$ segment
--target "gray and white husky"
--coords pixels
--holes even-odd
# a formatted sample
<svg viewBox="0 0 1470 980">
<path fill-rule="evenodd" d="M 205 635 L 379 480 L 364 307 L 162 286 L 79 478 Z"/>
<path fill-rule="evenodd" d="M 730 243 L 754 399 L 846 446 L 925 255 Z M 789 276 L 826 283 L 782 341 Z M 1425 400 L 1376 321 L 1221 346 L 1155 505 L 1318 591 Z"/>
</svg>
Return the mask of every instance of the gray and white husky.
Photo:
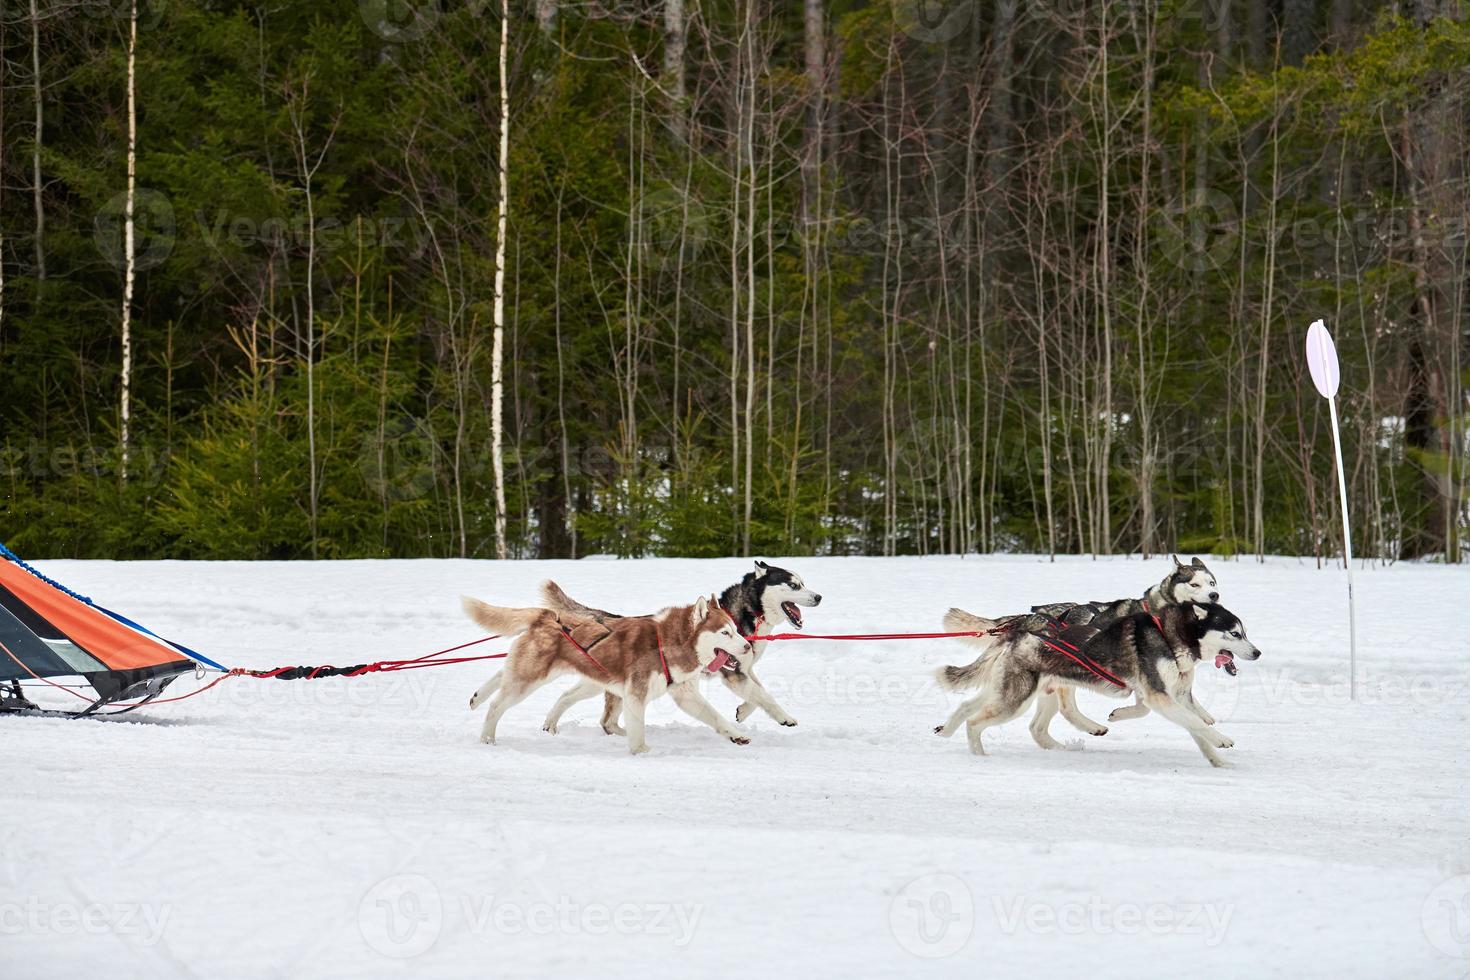
<svg viewBox="0 0 1470 980">
<path fill-rule="evenodd" d="M 1079 603 L 1061 602 L 1032 607 L 1031 613 L 1003 617 L 996 622 L 1003 630 L 1015 628 L 1032 631 L 1047 631 L 1059 627 L 1089 626 L 1101 629 L 1122 618 L 1142 613 L 1159 614 L 1164 608 L 1189 602 L 1214 603 L 1220 599 L 1216 578 L 1196 555 L 1189 564 L 1180 562 L 1177 556 L 1171 556 L 1174 567 L 1162 581 L 1148 589 L 1142 597 L 1102 602 Z M 1058 712 L 1078 730 L 1097 736 L 1106 735 L 1108 728 L 1081 713 L 1071 689 L 1063 686 L 1039 695 L 1030 729 L 1034 739 L 1043 748 L 1057 748 L 1060 744 L 1049 735 L 1049 725 Z M 1109 721 L 1114 722 L 1146 716 L 1150 709 L 1140 695 L 1133 705 L 1117 708 L 1109 716 Z M 991 637 L 983 637 L 968 641 L 985 648 L 990 647 Z M 954 626 L 946 616 L 946 628 L 959 631 L 967 627 Z M 969 668 L 947 668 L 952 672 Z M 1233 663 L 1228 669 L 1234 674 Z"/>
<path fill-rule="evenodd" d="M 1133 691 L 1141 704 L 1186 729 L 1213 766 L 1226 764 L 1214 749 L 1232 747 L 1233 741 L 1218 731 L 1191 693 L 1194 671 L 1199 662 L 1232 662 L 1236 656 L 1255 661 L 1262 653 L 1247 639 L 1244 624 L 1221 605 L 1191 602 L 1121 617 L 1066 653 L 1068 636 L 1089 633 L 1088 627 L 1064 631 L 1052 642 L 1024 629 L 1001 633 L 984 656 L 968 666 L 940 669 L 939 682 L 950 689 L 979 686 L 982 692 L 961 704 L 935 732 L 948 738 L 964 723 L 972 752 L 983 755 L 982 734 L 986 728 L 1014 719 L 1041 692 L 1083 687 L 1115 698 Z M 945 620 L 975 630 L 993 630 L 998 622 L 953 609 Z"/>
<path fill-rule="evenodd" d="M 806 587 L 801 577 L 794 572 L 756 560 L 754 570 L 719 594 L 718 603 L 735 622 L 744 637 L 768 636 L 787 623 L 799 630 L 802 626 L 801 608 L 819 606 L 822 596 Z M 719 674 L 727 687 L 743 699 L 734 716 L 741 723 L 758 707 L 783 726 L 797 726 L 797 721 L 780 705 L 755 675 L 754 669 L 768 643 L 756 639 L 747 650 L 728 659 Z M 626 617 L 580 604 L 550 581 L 542 585 L 543 600 L 548 608 L 560 613 L 604 623 Z M 542 725 L 545 731 L 556 733 L 561 716 L 573 704 L 605 692 L 603 686 L 584 681 L 566 692 L 555 704 Z M 624 734 L 619 722 L 623 699 L 610 692 L 605 694 L 602 727 L 609 734 Z"/>
</svg>

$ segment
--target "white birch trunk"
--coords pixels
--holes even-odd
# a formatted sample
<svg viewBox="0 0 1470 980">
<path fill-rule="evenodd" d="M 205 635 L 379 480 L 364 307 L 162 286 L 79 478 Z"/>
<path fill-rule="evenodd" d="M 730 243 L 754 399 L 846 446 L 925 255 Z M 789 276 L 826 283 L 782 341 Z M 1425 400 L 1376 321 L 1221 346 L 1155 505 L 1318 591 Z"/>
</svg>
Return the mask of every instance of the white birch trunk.
<svg viewBox="0 0 1470 980">
<path fill-rule="evenodd" d="M 507 85 L 508 31 L 509 17 L 508 0 L 502 0 L 501 7 L 502 20 L 499 52 L 500 124 L 498 159 L 499 175 L 498 210 L 493 311 L 492 378 L 492 459 L 495 493 L 495 534 L 497 559 L 507 558 L 503 444 L 503 392 L 504 294 L 508 199 L 508 149 L 509 105 Z"/>
<path fill-rule="evenodd" d="M 127 101 L 128 123 L 127 178 L 124 220 L 124 251 L 125 267 L 121 325 L 120 440 L 120 475 L 122 480 L 127 481 L 130 450 L 130 392 L 132 357 L 131 316 L 135 279 L 135 220 L 136 134 L 136 80 L 137 0 L 132 0 L 130 7 L 129 40 L 127 68 Z"/>
</svg>

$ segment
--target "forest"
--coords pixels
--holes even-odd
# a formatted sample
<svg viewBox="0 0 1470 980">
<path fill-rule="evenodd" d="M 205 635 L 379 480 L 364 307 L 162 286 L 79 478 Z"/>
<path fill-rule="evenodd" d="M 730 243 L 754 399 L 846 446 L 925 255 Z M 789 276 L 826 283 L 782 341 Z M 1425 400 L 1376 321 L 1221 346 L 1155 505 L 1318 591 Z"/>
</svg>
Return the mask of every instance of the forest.
<svg viewBox="0 0 1470 980">
<path fill-rule="evenodd" d="M 1342 356 L 1342 438 L 1357 553 L 1369 559 L 1462 561 L 1470 535 L 1470 338 L 1466 229 L 1470 213 L 1470 5 L 1449 0 L 353 0 L 4 0 L 0 33 L 0 541 L 31 557 L 195 558 L 510 557 L 916 554 L 999 552 L 1339 556 L 1341 533 L 1328 406 L 1309 383 L 1302 345 L 1308 323 L 1324 318 Z"/>
</svg>

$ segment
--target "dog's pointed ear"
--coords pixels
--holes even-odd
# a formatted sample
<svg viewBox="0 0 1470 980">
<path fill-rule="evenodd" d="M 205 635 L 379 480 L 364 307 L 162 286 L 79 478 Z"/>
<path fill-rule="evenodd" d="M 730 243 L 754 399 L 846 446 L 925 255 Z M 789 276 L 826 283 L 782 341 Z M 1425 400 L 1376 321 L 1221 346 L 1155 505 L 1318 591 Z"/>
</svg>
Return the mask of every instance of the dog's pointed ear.
<svg viewBox="0 0 1470 980">
<path fill-rule="evenodd" d="M 1194 609 L 1195 615 L 1198 620 L 1205 620 L 1209 614 L 1209 610 L 1198 604 L 1192 604 Z"/>
<path fill-rule="evenodd" d="M 1194 556 L 1192 560 L 1192 566 L 1202 569 L 1206 567 L 1205 565 L 1198 556 Z"/>
<path fill-rule="evenodd" d="M 1171 554 L 1171 559 L 1176 566 L 1176 568 L 1181 568 L 1185 567 L 1183 563 L 1179 561 L 1177 554 Z"/>
<path fill-rule="evenodd" d="M 756 559 L 754 563 L 757 570 L 755 574 L 757 579 L 763 577 L 769 569 L 769 566 L 764 562 Z"/>
<path fill-rule="evenodd" d="M 692 615 L 693 622 L 697 625 L 705 619 L 709 610 L 709 599 L 702 594 L 695 603 Z"/>
</svg>

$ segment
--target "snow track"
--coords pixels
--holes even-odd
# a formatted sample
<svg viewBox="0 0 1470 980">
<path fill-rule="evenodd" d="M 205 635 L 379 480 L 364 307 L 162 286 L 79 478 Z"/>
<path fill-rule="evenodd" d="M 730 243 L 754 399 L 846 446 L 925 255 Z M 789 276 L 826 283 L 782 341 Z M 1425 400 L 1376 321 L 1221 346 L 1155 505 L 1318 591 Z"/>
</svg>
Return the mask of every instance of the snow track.
<svg viewBox="0 0 1470 980">
<path fill-rule="evenodd" d="M 1021 719 L 987 733 L 988 758 L 930 732 L 957 700 L 933 685 L 933 668 L 972 657 L 958 642 L 786 643 L 770 650 L 760 674 L 800 727 L 753 718 L 751 746 L 730 745 L 662 699 L 649 708 L 649 755 L 635 758 L 596 725 L 599 701 L 572 708 L 556 737 L 539 729 L 562 684 L 551 685 L 505 716 L 498 746 L 481 746 L 467 700 L 494 663 L 312 682 L 233 678 L 202 697 L 103 721 L 0 717 L 0 741 L 9 762 L 0 828 L 0 977 L 523 976 L 1088 976 L 1245 975 L 1460 978 L 1470 974 L 1470 648 L 1463 623 L 1470 569 L 1407 565 L 1359 573 L 1361 701 L 1347 704 L 1344 576 L 1292 558 L 1212 563 L 1227 604 L 1265 653 L 1233 679 L 1205 670 L 1196 691 L 1234 741 L 1231 770 L 1212 770 L 1183 731 L 1152 715 L 1089 738 L 1054 720 L 1064 751 L 1039 750 Z M 636 613 L 719 589 L 747 570 L 745 560 L 619 562 L 37 563 L 45 573 L 226 664 L 253 667 L 407 658 L 476 637 L 457 596 L 528 605 L 546 576 L 589 603 Z M 785 562 L 826 598 L 806 616 L 810 632 L 933 630 L 950 604 L 985 614 L 1019 612 L 1034 602 L 1138 595 L 1167 571 L 1167 562 L 1006 559 L 793 559 Z M 1083 693 L 1082 710 L 1101 721 L 1118 702 Z M 705 693 L 727 715 L 736 699 L 714 683 Z"/>
</svg>

